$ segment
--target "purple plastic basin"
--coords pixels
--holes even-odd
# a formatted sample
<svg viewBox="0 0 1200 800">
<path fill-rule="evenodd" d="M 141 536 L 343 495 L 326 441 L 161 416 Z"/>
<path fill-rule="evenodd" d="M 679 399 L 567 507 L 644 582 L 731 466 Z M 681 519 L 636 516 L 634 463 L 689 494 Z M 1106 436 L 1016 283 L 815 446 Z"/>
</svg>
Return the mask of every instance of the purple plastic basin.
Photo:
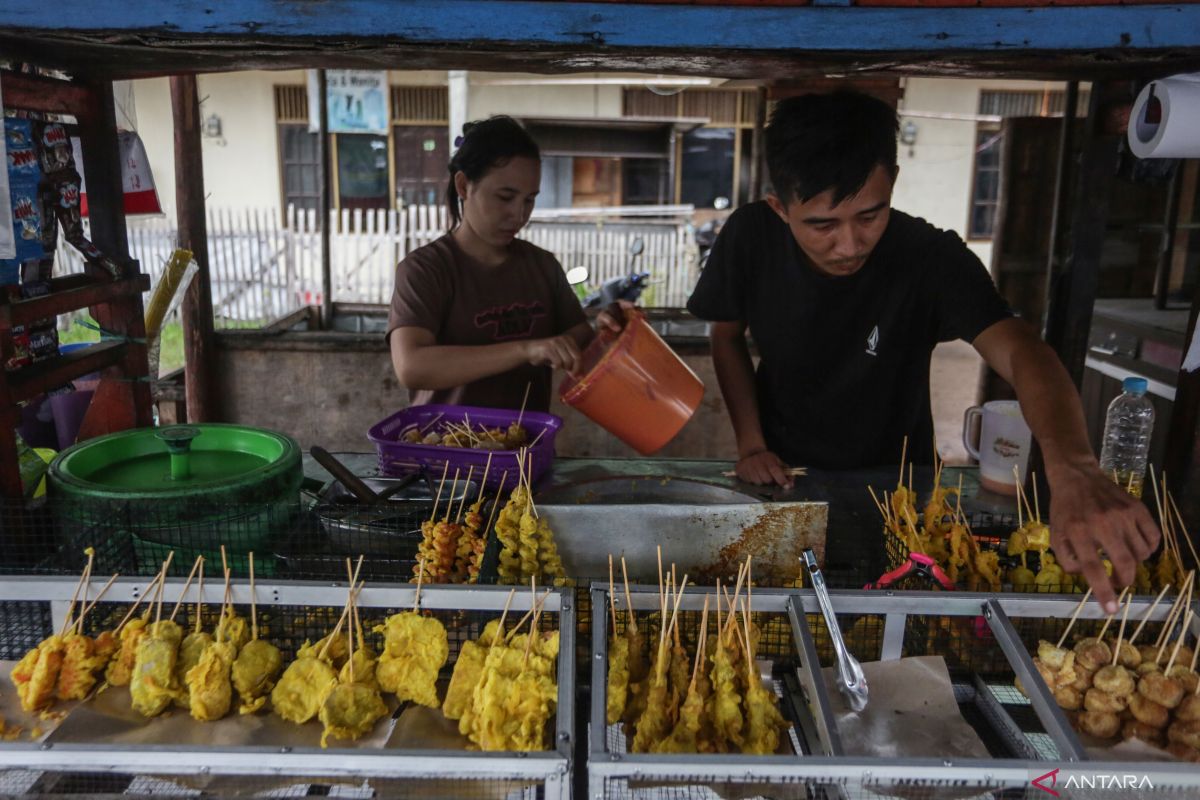
<svg viewBox="0 0 1200 800">
<path fill-rule="evenodd" d="M 518 411 L 514 410 L 451 405 L 429 404 L 406 408 L 373 425 L 368 432 L 369 439 L 375 444 L 379 457 L 379 470 L 384 476 L 395 477 L 416 471 L 422 471 L 430 481 L 439 481 L 448 463 L 448 475 L 453 477 L 457 469 L 461 479 L 465 479 L 469 471 L 474 468 L 473 480 L 480 481 L 491 454 L 491 465 L 487 475 L 486 487 L 497 490 L 504 479 L 504 488 L 511 489 L 516 486 L 518 470 L 517 451 L 471 449 L 410 443 L 400 440 L 403 433 L 414 425 L 436 431 L 443 422 L 464 423 L 469 419 L 471 426 L 507 427 L 518 419 Z M 529 442 L 537 441 L 530 450 L 532 465 L 527 465 L 534 483 L 547 471 L 553 462 L 555 435 L 562 425 L 562 418 L 546 413 L 526 411 L 521 418 L 521 424 L 528 432 Z"/>
</svg>

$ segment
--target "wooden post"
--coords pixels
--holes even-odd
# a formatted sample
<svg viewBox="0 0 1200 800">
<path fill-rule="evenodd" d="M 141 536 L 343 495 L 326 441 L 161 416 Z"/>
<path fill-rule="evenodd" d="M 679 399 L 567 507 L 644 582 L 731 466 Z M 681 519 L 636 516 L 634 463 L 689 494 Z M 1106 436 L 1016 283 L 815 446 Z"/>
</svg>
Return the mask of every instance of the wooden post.
<svg viewBox="0 0 1200 800">
<path fill-rule="evenodd" d="M 1077 387 L 1081 386 L 1094 305 L 1098 286 L 1100 260 L 1105 234 L 1112 180 L 1117 165 L 1120 136 L 1104 130 L 1105 114 L 1117 88 L 1112 82 L 1093 83 L 1088 117 L 1084 129 L 1082 157 L 1075 190 L 1068 253 L 1064 269 L 1052 288 L 1046 313 L 1045 340 L 1056 350 Z"/>
<path fill-rule="evenodd" d="M 755 126 L 752 133 L 749 190 L 748 202 L 753 202 L 761 198 L 763 185 L 764 160 L 764 135 L 766 118 L 767 96 L 767 91 L 765 87 L 758 87 L 757 92 L 757 101 L 755 121 Z"/>
<path fill-rule="evenodd" d="M 118 363 L 105 369 L 79 430 L 78 439 L 83 440 L 112 432 L 152 425 L 152 401 L 148 373 L 147 347 L 145 343 L 144 310 L 140 294 L 133 294 L 91 307 L 90 312 L 100 327 L 118 337 L 126 337 L 126 352 Z M 129 256 L 124 210 L 123 182 L 117 137 L 114 100 L 111 81 L 87 82 L 92 90 L 88 113 L 80 121 L 80 141 L 83 158 L 82 170 L 87 184 L 92 241 L 102 251 L 122 267 L 123 278 L 137 275 L 140 266 Z M 98 275 L 98 270 L 88 268 L 89 274 Z"/>
<path fill-rule="evenodd" d="M 182 305 L 185 359 L 185 386 L 188 422 L 205 422 L 214 420 L 215 410 L 212 400 L 211 363 L 213 355 L 213 319 L 205 205 L 198 91 L 195 74 L 170 77 L 170 85 L 174 122 L 176 201 L 179 247 L 191 250 L 199 269 L 188 289 Z"/>
<path fill-rule="evenodd" d="M 1049 236 L 1049 249 L 1047 261 L 1044 308 L 1040 327 L 1045 336 L 1052 291 L 1061 273 L 1062 255 L 1063 223 L 1069 210 L 1070 194 L 1068 190 L 1073 159 L 1076 121 L 1076 109 L 1078 102 L 1078 81 L 1070 81 L 1067 85 L 1059 146 L 1055 180 L 1054 197 Z"/>
<path fill-rule="evenodd" d="M 319 140 L 320 182 L 319 204 L 321 244 L 322 291 L 321 327 L 326 330 L 332 326 L 332 296 L 333 290 L 330 243 L 331 239 L 330 213 L 332 206 L 330 189 L 331 173 L 328 120 L 327 78 L 325 69 L 319 69 L 318 75 Z"/>
</svg>

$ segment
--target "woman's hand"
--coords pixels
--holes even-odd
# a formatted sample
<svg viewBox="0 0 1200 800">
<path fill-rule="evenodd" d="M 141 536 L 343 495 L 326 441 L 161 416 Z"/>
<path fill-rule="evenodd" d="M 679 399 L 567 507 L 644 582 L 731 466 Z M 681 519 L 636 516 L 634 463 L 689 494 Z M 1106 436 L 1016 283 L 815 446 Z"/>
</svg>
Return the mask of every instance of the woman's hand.
<svg viewBox="0 0 1200 800">
<path fill-rule="evenodd" d="M 625 311 L 636 309 L 636 304 L 626 300 L 618 300 L 601 311 L 597 318 L 598 329 L 606 330 L 619 334 L 623 329 L 627 321 Z"/>
<path fill-rule="evenodd" d="M 581 364 L 581 351 L 574 338 L 567 334 L 541 339 L 527 340 L 526 345 L 526 359 L 529 364 L 536 366 L 548 365 L 556 369 L 561 369 L 573 376 L 578 374 Z"/>
</svg>

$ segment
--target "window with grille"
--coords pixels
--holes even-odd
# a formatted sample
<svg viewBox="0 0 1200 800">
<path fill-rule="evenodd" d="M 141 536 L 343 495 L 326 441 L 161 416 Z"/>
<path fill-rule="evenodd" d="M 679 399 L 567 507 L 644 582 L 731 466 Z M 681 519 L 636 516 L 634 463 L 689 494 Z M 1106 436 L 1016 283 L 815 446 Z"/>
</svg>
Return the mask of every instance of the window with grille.
<svg viewBox="0 0 1200 800">
<path fill-rule="evenodd" d="M 308 103 L 306 89 L 303 85 L 283 85 L 274 87 L 283 210 L 286 215 L 287 206 L 294 206 L 299 210 L 317 210 L 319 206 L 320 180 L 320 164 L 318 148 L 318 135 L 308 131 Z"/>
</svg>

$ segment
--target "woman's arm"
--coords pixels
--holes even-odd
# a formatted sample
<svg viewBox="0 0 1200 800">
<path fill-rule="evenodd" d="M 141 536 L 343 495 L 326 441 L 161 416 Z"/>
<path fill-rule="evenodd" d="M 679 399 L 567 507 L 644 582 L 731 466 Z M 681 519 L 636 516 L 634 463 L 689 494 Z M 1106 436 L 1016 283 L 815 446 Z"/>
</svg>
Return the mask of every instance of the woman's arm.
<svg viewBox="0 0 1200 800">
<path fill-rule="evenodd" d="M 546 365 L 571 372 L 578 369 L 580 350 L 570 331 L 562 336 L 507 342 L 489 345 L 454 346 L 437 344 L 433 332 L 420 327 L 404 326 L 394 329 L 389 338 L 393 366 L 400 383 L 411 390 L 441 390 L 460 386 L 511 370 L 527 363 L 537 366 Z"/>
</svg>

